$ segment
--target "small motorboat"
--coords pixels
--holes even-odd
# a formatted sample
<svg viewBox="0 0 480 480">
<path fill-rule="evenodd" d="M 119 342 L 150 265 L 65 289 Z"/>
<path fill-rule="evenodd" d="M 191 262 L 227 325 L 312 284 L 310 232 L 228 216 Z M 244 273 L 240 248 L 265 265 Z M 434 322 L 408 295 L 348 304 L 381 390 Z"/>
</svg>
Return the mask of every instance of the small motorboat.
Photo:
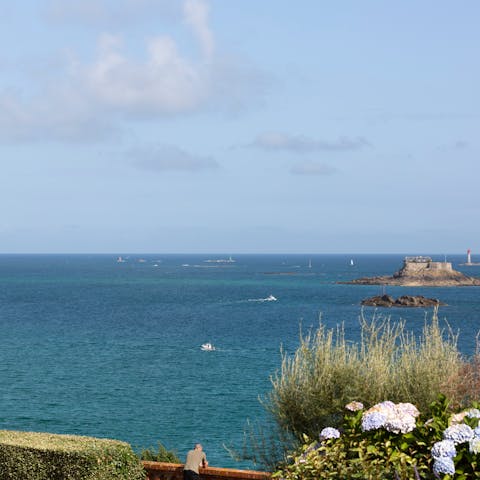
<svg viewBox="0 0 480 480">
<path fill-rule="evenodd" d="M 277 301 L 277 298 L 274 296 L 270 294 L 267 298 L 263 299 L 266 301 Z"/>
<path fill-rule="evenodd" d="M 214 351 L 215 349 L 215 347 L 209 342 L 208 342 L 201 345 L 201 350 L 204 351 Z"/>
</svg>

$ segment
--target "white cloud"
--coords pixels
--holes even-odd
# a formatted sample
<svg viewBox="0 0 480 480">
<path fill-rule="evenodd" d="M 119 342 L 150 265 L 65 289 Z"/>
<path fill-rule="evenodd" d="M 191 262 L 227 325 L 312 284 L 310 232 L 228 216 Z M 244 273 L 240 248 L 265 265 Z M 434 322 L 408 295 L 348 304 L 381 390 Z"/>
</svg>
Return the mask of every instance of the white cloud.
<svg viewBox="0 0 480 480">
<path fill-rule="evenodd" d="M 191 30 L 199 42 L 201 54 L 196 60 L 191 60 L 181 54 L 175 41 L 171 36 L 162 35 L 149 39 L 145 45 L 146 59 L 142 61 L 127 55 L 123 48 L 123 38 L 103 33 L 98 42 L 97 56 L 94 62 L 86 65 L 77 63 L 71 71 L 75 82 L 84 86 L 86 95 L 94 99 L 95 103 L 114 111 L 118 111 L 128 115 L 167 115 L 194 111 L 207 103 L 214 93 L 212 83 L 217 72 L 213 63 L 214 40 L 208 24 L 208 6 L 203 0 L 184 0 L 184 22 Z"/>
<path fill-rule="evenodd" d="M 292 174 L 313 176 L 315 175 L 324 176 L 331 175 L 337 172 L 337 169 L 327 165 L 319 163 L 311 162 L 305 162 L 293 166 L 290 171 Z"/>
<path fill-rule="evenodd" d="M 183 23 L 198 42 L 199 53 L 195 59 L 182 54 L 175 37 L 168 35 L 158 35 L 146 40 L 144 54 L 131 55 L 121 35 L 102 34 L 98 39 L 95 57 L 89 62 L 80 59 L 71 51 L 63 67 L 54 69 L 57 78 L 36 78 L 36 92 L 0 91 L 0 139 L 4 141 L 20 141 L 47 140 L 62 141 L 102 139 L 117 130 L 124 120 L 148 119 L 183 114 L 189 114 L 204 110 L 232 111 L 237 110 L 252 99 L 263 83 L 260 75 L 238 62 L 230 62 L 215 55 L 215 41 L 208 22 L 208 4 L 202 0 L 185 0 L 183 4 Z M 84 6 L 80 1 L 67 2 L 66 12 L 79 11 L 84 15 L 95 17 L 104 15 L 104 9 L 108 2 L 104 0 L 98 3 L 87 1 Z M 128 10 L 137 2 L 144 4 L 149 0 L 124 0 L 120 3 Z M 62 2 L 56 2 L 56 7 L 62 11 Z"/>
<path fill-rule="evenodd" d="M 214 38 L 208 24 L 208 6 L 204 1 L 194 0 L 186 0 L 184 4 L 184 10 L 185 22 L 190 25 L 200 44 L 204 55 L 207 59 L 211 59 L 214 52 Z"/>
<path fill-rule="evenodd" d="M 128 152 L 128 157 L 133 159 L 133 165 L 137 168 L 156 172 L 173 171 L 178 171 L 197 172 L 219 168 L 218 163 L 213 158 L 194 155 L 187 152 L 175 146 L 163 145 L 158 147 L 146 148 L 141 148 L 133 149 Z"/>
<path fill-rule="evenodd" d="M 313 139 L 309 137 L 301 135 L 291 135 L 279 132 L 269 132 L 258 135 L 250 145 L 256 147 L 267 150 L 290 151 L 301 153 L 306 153 L 316 151 L 351 151 L 358 150 L 370 145 L 368 141 L 362 137 L 351 138 L 345 137 L 341 137 L 336 140 L 328 141 Z"/>
<path fill-rule="evenodd" d="M 104 34 L 99 41 L 98 54 L 95 62 L 89 65 L 78 65 L 73 72 L 75 81 L 84 85 L 85 93 L 97 103 L 108 109 L 134 115 L 161 115 L 188 112 L 197 109 L 209 96 L 209 71 L 201 64 L 194 64 L 183 57 L 178 51 L 176 43 L 171 37 L 162 36 L 151 39 L 146 46 L 147 58 L 143 63 L 131 58 L 122 52 L 122 38 Z"/>
</svg>

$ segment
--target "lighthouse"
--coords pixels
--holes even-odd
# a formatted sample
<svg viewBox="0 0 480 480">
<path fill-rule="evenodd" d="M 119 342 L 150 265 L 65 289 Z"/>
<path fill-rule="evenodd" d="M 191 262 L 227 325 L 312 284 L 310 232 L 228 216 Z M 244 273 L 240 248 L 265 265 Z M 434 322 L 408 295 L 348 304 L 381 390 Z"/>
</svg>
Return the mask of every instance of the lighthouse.
<svg viewBox="0 0 480 480">
<path fill-rule="evenodd" d="M 467 265 L 470 264 L 471 264 L 471 251 L 469 248 L 467 251 Z"/>
</svg>

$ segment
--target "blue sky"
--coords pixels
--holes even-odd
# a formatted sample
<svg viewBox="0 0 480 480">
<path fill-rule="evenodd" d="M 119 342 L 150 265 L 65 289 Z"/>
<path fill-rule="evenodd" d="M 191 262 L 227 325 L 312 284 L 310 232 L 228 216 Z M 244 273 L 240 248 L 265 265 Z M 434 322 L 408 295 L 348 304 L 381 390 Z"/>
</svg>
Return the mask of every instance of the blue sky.
<svg viewBox="0 0 480 480">
<path fill-rule="evenodd" d="M 478 56 L 480 4 L 475 0 L 461 2 L 433 1 L 414 2 L 285 0 L 27 0 L 2 6 L 0 37 L 0 154 L 2 169 L 0 196 L 0 252 L 74 252 L 377 253 L 395 252 L 428 253 L 480 252 L 479 152 L 480 64 Z"/>
</svg>

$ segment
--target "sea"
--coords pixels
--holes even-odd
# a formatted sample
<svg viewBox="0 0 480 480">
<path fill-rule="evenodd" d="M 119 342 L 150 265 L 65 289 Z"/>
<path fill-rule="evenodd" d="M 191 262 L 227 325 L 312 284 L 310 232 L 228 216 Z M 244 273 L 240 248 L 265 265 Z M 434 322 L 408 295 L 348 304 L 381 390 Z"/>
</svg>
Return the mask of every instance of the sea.
<svg viewBox="0 0 480 480">
<path fill-rule="evenodd" d="M 0 255 L 0 429 L 39 431 L 113 438 L 129 442 L 137 452 L 161 444 L 183 457 L 196 441 L 202 443 L 212 466 L 237 468 L 257 468 L 249 462 L 235 460 L 229 452 L 240 449 L 249 424 L 260 424 L 270 421 L 262 401 L 271 389 L 271 377 L 280 369 L 282 354 L 291 356 L 299 345 L 299 334 L 317 328 L 320 322 L 332 329 L 343 323 L 348 339 L 358 340 L 360 315 L 388 315 L 393 321 L 404 320 L 408 329 L 419 334 L 426 320 L 431 318 L 433 309 L 377 309 L 359 306 L 362 299 L 385 292 L 393 296 L 412 294 L 436 298 L 449 305 L 440 308 L 439 318 L 459 334 L 458 347 L 466 355 L 474 354 L 480 323 L 480 287 L 420 288 L 347 285 L 337 283 L 363 276 L 391 274 L 401 267 L 404 255 L 318 255 L 240 255 L 134 254 L 83 255 Z M 454 268 L 480 278 L 480 266 L 462 266 L 465 255 L 447 255 Z M 214 344 L 215 351 L 203 351 L 200 346 L 206 342 Z M 443 261 L 444 255 L 432 258 Z"/>
</svg>

